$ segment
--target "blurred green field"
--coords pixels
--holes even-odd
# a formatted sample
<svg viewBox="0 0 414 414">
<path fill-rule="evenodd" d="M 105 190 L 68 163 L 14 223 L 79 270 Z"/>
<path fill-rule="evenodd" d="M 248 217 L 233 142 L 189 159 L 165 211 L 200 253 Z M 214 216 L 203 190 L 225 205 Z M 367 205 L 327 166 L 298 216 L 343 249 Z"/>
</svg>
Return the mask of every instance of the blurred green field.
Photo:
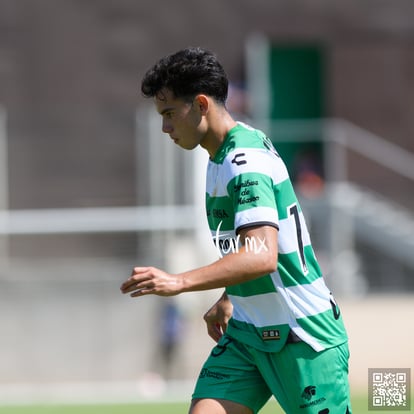
<svg viewBox="0 0 414 414">
<path fill-rule="evenodd" d="M 187 414 L 189 403 L 182 403 L 170 402 L 168 403 L 123 404 L 113 405 L 112 404 L 100 405 L 60 405 L 16 406 L 0 406 L 0 414 Z M 357 414 L 368 414 L 367 397 L 357 397 L 353 398 L 353 412 Z M 282 411 L 276 402 L 271 401 L 261 410 L 260 414 L 282 414 Z"/>
</svg>

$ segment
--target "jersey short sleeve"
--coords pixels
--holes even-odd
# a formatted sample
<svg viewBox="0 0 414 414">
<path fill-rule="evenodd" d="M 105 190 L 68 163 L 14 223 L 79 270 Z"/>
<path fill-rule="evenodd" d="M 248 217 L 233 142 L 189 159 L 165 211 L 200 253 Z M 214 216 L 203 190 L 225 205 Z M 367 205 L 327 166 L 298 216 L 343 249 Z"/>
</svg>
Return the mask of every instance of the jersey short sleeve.
<svg viewBox="0 0 414 414">
<path fill-rule="evenodd" d="M 227 191 L 231 200 L 234 213 L 234 227 L 236 235 L 242 228 L 259 225 L 270 225 L 278 228 L 278 215 L 276 201 L 274 195 L 274 186 L 272 166 L 270 159 L 272 155 L 260 149 L 245 148 L 245 149 L 233 151 L 229 154 L 224 163 L 224 168 L 228 170 L 228 178 Z"/>
</svg>

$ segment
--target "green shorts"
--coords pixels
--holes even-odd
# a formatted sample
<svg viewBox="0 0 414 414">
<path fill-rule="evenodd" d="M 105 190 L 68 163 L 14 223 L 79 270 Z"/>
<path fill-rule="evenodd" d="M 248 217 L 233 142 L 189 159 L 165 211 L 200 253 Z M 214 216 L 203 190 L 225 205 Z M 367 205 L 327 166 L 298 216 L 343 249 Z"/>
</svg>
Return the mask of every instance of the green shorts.
<svg viewBox="0 0 414 414">
<path fill-rule="evenodd" d="M 279 353 L 271 353 L 260 351 L 224 335 L 212 351 L 201 371 L 193 395 L 193 399 L 206 398 L 229 400 L 251 408 L 254 413 L 258 412 L 273 394 L 286 413 L 291 414 L 342 414 L 351 413 L 350 397 L 348 379 L 348 361 L 349 355 L 347 343 L 319 352 L 314 351 L 310 346 L 303 342 L 289 343 Z"/>
</svg>

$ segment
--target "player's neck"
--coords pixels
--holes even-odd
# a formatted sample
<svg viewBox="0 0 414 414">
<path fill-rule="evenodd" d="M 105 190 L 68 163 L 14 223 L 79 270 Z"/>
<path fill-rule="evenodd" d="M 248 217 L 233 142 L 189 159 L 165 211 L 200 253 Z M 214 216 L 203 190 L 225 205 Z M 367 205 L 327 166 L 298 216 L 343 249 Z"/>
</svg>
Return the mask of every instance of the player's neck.
<svg viewBox="0 0 414 414">
<path fill-rule="evenodd" d="M 237 125 L 237 123 L 226 110 L 224 110 L 217 113 L 215 117 L 210 117 L 209 122 L 209 128 L 203 141 L 200 145 L 209 152 L 210 159 L 214 159 L 215 156 L 218 150 L 224 141 L 229 131 Z"/>
</svg>

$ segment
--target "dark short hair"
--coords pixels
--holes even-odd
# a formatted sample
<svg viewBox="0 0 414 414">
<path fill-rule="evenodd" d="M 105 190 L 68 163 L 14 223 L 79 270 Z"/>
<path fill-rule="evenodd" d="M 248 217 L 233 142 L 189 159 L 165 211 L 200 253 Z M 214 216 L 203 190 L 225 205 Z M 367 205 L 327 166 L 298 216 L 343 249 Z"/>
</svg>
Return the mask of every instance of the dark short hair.
<svg viewBox="0 0 414 414">
<path fill-rule="evenodd" d="M 208 51 L 198 47 L 182 49 L 174 54 L 166 56 L 161 59 L 151 68 L 146 73 L 142 81 L 141 88 L 142 94 L 146 97 L 154 97 L 164 88 L 172 91 L 175 97 L 187 100 L 191 100 L 198 94 L 205 94 L 215 99 L 218 103 L 225 104 L 227 98 L 228 88 L 228 78 L 222 66 L 215 55 Z"/>
</svg>

